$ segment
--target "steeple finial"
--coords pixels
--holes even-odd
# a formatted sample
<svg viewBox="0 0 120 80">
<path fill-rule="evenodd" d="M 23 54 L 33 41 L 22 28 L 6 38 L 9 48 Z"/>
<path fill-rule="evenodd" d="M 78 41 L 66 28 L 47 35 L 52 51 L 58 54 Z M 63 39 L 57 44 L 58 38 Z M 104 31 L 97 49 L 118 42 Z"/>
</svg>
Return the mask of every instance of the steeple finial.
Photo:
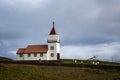
<svg viewBox="0 0 120 80">
<path fill-rule="evenodd" d="M 53 28 L 55 24 L 55 23 L 53 20 Z"/>
</svg>

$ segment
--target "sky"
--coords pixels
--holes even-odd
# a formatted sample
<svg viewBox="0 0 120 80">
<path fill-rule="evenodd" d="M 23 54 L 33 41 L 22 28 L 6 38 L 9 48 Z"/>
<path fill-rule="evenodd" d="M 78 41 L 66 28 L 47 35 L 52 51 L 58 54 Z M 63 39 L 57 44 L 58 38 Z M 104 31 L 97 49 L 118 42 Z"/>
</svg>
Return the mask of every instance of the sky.
<svg viewBox="0 0 120 80">
<path fill-rule="evenodd" d="M 61 58 L 79 59 L 83 59 L 85 60 L 95 56 L 100 60 L 119 62 L 120 62 L 120 9 L 120 0 L 67 0 L 0 0 L 0 56 L 8 57 L 14 59 L 16 59 L 16 53 L 18 49 L 19 48 L 23 48 L 29 45 L 43 44 L 47 44 L 47 40 L 49 35 L 49 33 L 52 27 L 52 22 L 55 21 L 55 27 L 60 37 L 61 43 Z"/>
</svg>

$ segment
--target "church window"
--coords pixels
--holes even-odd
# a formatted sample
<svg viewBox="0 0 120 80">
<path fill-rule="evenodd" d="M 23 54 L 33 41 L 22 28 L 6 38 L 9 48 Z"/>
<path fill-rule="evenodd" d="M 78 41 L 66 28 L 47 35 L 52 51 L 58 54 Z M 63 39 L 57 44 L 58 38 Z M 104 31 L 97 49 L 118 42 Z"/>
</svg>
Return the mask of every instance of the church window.
<svg viewBox="0 0 120 80">
<path fill-rule="evenodd" d="M 34 57 L 37 57 L 37 55 L 38 54 L 34 53 Z"/>
<path fill-rule="evenodd" d="M 54 57 L 54 53 L 51 53 L 51 57 Z"/>
<path fill-rule="evenodd" d="M 54 50 L 54 46 L 52 46 L 51 45 L 50 50 Z"/>
<path fill-rule="evenodd" d="M 20 54 L 19 57 L 23 57 L 23 54 Z"/>
<path fill-rule="evenodd" d="M 43 53 L 42 54 L 41 52 L 40 57 L 43 57 Z"/>
<path fill-rule="evenodd" d="M 28 57 L 31 57 L 31 54 L 29 52 Z"/>
</svg>

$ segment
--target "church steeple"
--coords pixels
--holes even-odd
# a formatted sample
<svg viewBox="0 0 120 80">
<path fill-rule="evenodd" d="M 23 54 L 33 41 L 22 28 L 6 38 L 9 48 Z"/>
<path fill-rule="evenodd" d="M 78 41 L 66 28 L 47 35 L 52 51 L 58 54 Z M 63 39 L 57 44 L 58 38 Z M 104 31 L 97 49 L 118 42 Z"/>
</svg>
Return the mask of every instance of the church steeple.
<svg viewBox="0 0 120 80">
<path fill-rule="evenodd" d="M 48 50 L 49 54 L 46 55 L 48 55 L 47 59 L 50 60 L 58 60 L 59 62 L 60 58 L 60 42 L 59 35 L 58 35 L 56 30 L 55 27 L 55 23 L 53 21 L 53 26 L 50 33 L 47 41 L 48 44 L 48 48 L 49 52 Z"/>
<path fill-rule="evenodd" d="M 51 31 L 49 35 L 57 35 L 57 32 L 55 28 L 55 22 L 53 20 L 53 29 L 52 27 Z"/>
</svg>

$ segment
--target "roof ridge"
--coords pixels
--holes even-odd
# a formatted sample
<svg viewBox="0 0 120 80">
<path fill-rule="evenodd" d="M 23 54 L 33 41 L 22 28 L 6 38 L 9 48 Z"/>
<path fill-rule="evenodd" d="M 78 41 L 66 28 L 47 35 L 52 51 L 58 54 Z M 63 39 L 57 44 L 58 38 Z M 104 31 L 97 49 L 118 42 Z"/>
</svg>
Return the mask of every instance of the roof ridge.
<svg viewBox="0 0 120 80">
<path fill-rule="evenodd" d="M 45 44 L 41 45 L 27 45 L 30 46 L 47 46 L 47 44 L 43 45 Z"/>
</svg>

